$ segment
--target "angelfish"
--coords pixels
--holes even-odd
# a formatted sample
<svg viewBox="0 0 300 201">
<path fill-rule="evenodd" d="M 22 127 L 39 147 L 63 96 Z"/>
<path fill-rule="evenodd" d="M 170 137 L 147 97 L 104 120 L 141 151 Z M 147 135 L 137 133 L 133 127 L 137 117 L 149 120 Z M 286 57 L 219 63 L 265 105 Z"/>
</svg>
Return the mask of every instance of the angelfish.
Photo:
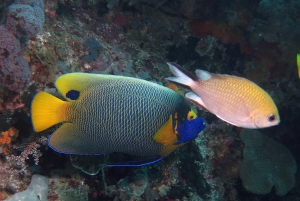
<svg viewBox="0 0 300 201">
<path fill-rule="evenodd" d="M 268 93 L 251 81 L 241 77 L 222 74 L 215 74 L 202 70 L 196 70 L 196 76 L 174 63 L 167 63 L 170 69 L 175 76 L 166 78 L 168 80 L 190 89 L 192 91 L 185 94 L 186 98 L 198 106 L 204 108 L 226 122 L 239 127 L 248 128 L 263 128 L 273 126 L 279 124 L 280 120 L 279 114 L 276 105 Z"/>
<path fill-rule="evenodd" d="M 148 164 L 159 161 L 181 146 L 194 139 L 206 127 L 203 119 L 197 116 L 186 99 L 181 95 L 175 91 L 163 86 L 147 81 L 135 78 L 109 75 L 78 73 L 71 73 L 60 76 L 54 84 L 64 99 L 63 100 L 45 92 L 40 92 L 33 98 L 31 109 L 31 115 L 33 127 L 37 133 L 61 122 L 63 123 L 49 138 L 48 143 L 49 147 L 58 152 L 67 154 L 90 155 L 106 154 L 119 152 L 135 156 L 139 156 L 144 159 L 139 161 L 135 161 L 133 165 L 141 165 Z"/>
</svg>

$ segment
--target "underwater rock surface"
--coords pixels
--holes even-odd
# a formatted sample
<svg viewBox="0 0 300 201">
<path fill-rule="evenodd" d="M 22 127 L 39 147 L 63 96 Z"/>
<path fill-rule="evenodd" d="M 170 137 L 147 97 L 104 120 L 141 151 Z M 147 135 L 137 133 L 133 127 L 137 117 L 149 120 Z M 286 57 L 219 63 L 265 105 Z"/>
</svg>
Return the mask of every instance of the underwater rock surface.
<svg viewBox="0 0 300 201">
<path fill-rule="evenodd" d="M 297 200 L 300 196 L 300 179 L 296 168 L 300 160 L 299 114 L 300 106 L 300 84 L 297 72 L 296 56 L 299 51 L 300 38 L 299 13 L 300 5 L 299 1 L 227 1 L 175 0 L 171 1 L 151 0 L 46 0 L 42 1 L 24 0 L 0 0 L 1 23 L 0 28 L 0 200 L 4 200 L 26 189 L 33 175 L 38 174 L 49 179 L 49 193 L 46 200 L 50 201 L 89 200 L 191 200 L 218 201 L 279 200 L 284 201 Z M 257 131 L 240 129 L 224 122 L 202 108 L 192 106 L 198 116 L 204 118 L 207 128 L 199 134 L 197 138 L 183 146 L 158 163 L 140 167 L 102 167 L 102 163 L 134 160 L 131 156 L 120 154 L 93 156 L 71 156 L 59 154 L 48 148 L 47 139 L 60 125 L 52 127 L 45 131 L 37 133 L 32 130 L 30 111 L 31 101 L 37 92 L 44 91 L 61 98 L 54 85 L 55 80 L 62 74 L 77 72 L 96 73 L 127 76 L 139 78 L 166 86 L 170 83 L 163 79 L 172 75 L 166 62 L 176 62 L 193 75 L 197 68 L 218 74 L 228 74 L 246 78 L 254 82 L 268 92 L 273 99 L 279 111 L 281 122 L 278 126 Z M 190 91 L 179 86 L 179 90 L 184 94 Z M 254 182 L 247 179 L 249 175 L 256 175 Z M 258 131 L 259 138 L 250 139 Z M 267 187 L 258 189 L 259 184 L 266 184 Z M 260 139 L 264 141 L 263 145 L 259 146 Z M 281 183 L 271 179 L 283 180 Z"/>
</svg>

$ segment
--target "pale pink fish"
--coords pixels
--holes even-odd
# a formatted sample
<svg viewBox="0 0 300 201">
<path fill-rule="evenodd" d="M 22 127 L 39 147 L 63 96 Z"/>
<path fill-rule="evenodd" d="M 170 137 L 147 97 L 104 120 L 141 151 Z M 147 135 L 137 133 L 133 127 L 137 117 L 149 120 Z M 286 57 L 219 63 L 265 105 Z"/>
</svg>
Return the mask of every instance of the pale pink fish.
<svg viewBox="0 0 300 201">
<path fill-rule="evenodd" d="M 175 63 L 168 63 L 170 69 L 175 76 L 166 78 L 167 80 L 181 85 L 190 89 L 193 92 L 188 92 L 185 97 L 198 106 L 202 107 L 214 114 L 221 119 L 235 126 L 247 128 L 263 128 L 273 126 L 279 124 L 280 120 L 279 114 L 276 106 L 269 94 L 257 85 L 251 81 L 241 77 L 226 75 L 209 73 L 209 72 L 201 70 L 196 70 L 196 77 Z"/>
</svg>

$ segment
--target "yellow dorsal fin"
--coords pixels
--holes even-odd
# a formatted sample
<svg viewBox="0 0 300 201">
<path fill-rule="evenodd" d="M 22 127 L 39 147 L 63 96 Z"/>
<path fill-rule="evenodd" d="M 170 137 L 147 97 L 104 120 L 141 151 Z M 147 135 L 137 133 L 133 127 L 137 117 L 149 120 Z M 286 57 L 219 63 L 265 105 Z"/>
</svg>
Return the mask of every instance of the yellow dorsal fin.
<svg viewBox="0 0 300 201">
<path fill-rule="evenodd" d="M 173 119 L 171 114 L 170 117 L 166 123 L 162 126 L 154 136 L 153 139 L 157 142 L 163 144 L 165 146 L 166 146 L 175 139 L 177 140 L 177 139 L 173 126 Z"/>
<path fill-rule="evenodd" d="M 55 85 L 58 90 L 65 99 L 69 101 L 73 101 L 71 99 L 67 98 L 67 93 L 72 90 L 75 90 L 79 92 L 79 94 L 85 89 L 87 88 L 94 83 L 96 83 L 100 79 L 104 79 L 111 78 L 111 75 L 92 74 L 84 73 L 70 73 L 62 75 L 56 80 Z"/>
<path fill-rule="evenodd" d="M 39 92 L 34 98 L 31 105 L 31 116 L 33 127 L 33 129 L 37 132 L 43 131 L 44 130 L 54 125 L 66 120 L 66 111 L 69 104 L 68 102 L 63 101 L 60 99 L 52 95 L 45 92 Z"/>
</svg>

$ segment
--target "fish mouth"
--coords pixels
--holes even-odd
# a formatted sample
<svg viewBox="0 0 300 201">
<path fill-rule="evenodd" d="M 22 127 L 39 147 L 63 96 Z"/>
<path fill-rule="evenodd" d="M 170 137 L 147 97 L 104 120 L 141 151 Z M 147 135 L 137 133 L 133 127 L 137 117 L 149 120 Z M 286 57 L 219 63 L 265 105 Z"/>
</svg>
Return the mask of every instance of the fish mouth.
<svg viewBox="0 0 300 201">
<path fill-rule="evenodd" d="M 280 124 L 280 120 L 279 120 L 273 125 L 275 126 Z"/>
<path fill-rule="evenodd" d="M 267 125 L 259 126 L 258 125 L 255 121 L 254 123 L 254 128 L 260 129 L 261 128 L 266 128 L 279 125 L 280 121 L 276 121 L 278 122 L 274 122 Z"/>
</svg>

